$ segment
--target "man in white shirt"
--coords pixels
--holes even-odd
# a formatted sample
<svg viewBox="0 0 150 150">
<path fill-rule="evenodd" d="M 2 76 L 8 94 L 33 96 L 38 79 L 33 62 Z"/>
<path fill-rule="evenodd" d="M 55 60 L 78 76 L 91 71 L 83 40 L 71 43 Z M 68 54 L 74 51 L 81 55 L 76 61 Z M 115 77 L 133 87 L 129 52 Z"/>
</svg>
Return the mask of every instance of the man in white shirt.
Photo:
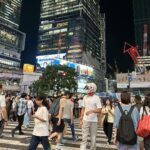
<svg viewBox="0 0 150 150">
<path fill-rule="evenodd" d="M 0 95 L 0 136 L 1 136 L 5 125 L 6 126 L 8 124 L 8 120 L 6 106 L 5 96 L 4 95 Z M 0 90 L 1 92 L 1 88 Z"/>
<path fill-rule="evenodd" d="M 101 112 L 101 109 L 102 107 L 100 98 L 97 96 L 95 94 L 97 88 L 95 84 L 93 83 L 88 83 L 86 86 L 87 94 L 83 99 L 83 106 L 80 118 L 80 125 L 82 128 L 82 140 L 80 148 L 80 150 L 86 150 L 87 143 L 89 132 L 90 131 L 91 140 L 90 149 L 91 150 L 96 150 L 96 138 L 97 134 L 98 120 L 97 114 Z"/>
</svg>

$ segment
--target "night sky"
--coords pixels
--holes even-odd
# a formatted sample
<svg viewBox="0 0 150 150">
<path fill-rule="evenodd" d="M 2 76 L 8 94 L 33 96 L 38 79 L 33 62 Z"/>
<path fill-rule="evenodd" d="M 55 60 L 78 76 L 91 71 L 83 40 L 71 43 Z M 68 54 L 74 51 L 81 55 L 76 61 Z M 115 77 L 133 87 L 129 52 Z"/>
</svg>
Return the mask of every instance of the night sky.
<svg viewBox="0 0 150 150">
<path fill-rule="evenodd" d="M 101 8 L 101 12 L 104 12 L 106 15 L 106 40 L 107 58 L 107 62 L 115 68 L 114 61 L 115 59 L 116 61 L 120 72 L 126 72 L 133 69 L 133 63 L 129 55 L 127 54 L 123 54 L 123 49 L 124 43 L 125 41 L 134 44 L 134 30 L 133 15 L 132 4 L 132 0 L 100 0 Z M 20 30 L 26 33 L 26 43 L 25 50 L 22 54 L 22 64 L 24 63 L 28 63 L 35 64 L 36 61 L 35 58 L 37 48 L 38 32 L 38 28 L 40 13 L 40 1 L 42 0 L 23 0 L 22 14 L 21 19 L 21 23 Z M 111 73 L 113 72 L 111 71 L 108 66 L 108 72 Z"/>
</svg>

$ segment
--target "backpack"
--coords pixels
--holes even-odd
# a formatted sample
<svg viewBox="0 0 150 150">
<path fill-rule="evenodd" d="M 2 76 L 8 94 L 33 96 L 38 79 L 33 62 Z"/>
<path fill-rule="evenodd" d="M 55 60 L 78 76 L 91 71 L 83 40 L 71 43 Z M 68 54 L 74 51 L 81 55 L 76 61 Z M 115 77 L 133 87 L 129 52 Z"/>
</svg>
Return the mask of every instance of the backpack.
<svg viewBox="0 0 150 150">
<path fill-rule="evenodd" d="M 53 116 L 55 117 L 56 116 L 59 114 L 60 100 L 60 98 L 58 98 L 54 100 L 49 110 L 49 113 Z"/>
<path fill-rule="evenodd" d="M 126 113 L 127 111 L 126 109 L 124 112 L 120 104 L 118 104 L 118 107 L 121 113 L 121 115 L 119 123 L 119 128 L 117 130 L 117 141 L 118 141 L 123 144 L 130 145 L 135 145 L 137 142 L 137 136 L 136 134 L 134 125 L 133 120 L 131 116 L 131 115 L 133 111 L 135 106 L 131 106 L 131 107 L 128 113 Z"/>
</svg>

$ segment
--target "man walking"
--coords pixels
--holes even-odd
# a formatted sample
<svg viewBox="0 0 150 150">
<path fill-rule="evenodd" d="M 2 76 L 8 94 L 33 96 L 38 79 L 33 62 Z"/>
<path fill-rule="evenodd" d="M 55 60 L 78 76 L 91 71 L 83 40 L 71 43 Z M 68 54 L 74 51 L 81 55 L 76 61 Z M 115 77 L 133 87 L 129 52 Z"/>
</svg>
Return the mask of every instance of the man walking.
<svg viewBox="0 0 150 150">
<path fill-rule="evenodd" d="M 101 112 L 102 104 L 101 106 L 101 101 L 99 97 L 95 95 L 96 90 L 97 88 L 95 84 L 93 83 L 88 83 L 85 88 L 86 88 L 87 92 L 87 94 L 83 99 L 83 106 L 80 119 L 80 125 L 82 128 L 82 140 L 80 148 L 80 150 L 86 150 L 87 143 L 89 132 L 90 134 L 91 143 L 90 146 L 90 150 L 96 150 L 96 138 L 97 134 L 98 120 L 97 114 Z"/>
<path fill-rule="evenodd" d="M 69 93 L 68 94 L 66 98 L 66 101 L 65 105 L 64 114 L 63 119 L 64 117 L 63 121 L 64 119 L 64 123 L 68 124 L 70 126 L 72 135 L 72 140 L 75 141 L 77 140 L 77 136 L 75 134 L 74 119 L 73 108 L 74 110 L 74 104 L 71 100 L 72 95 Z"/>
<path fill-rule="evenodd" d="M 25 100 L 27 96 L 27 94 L 26 93 L 22 93 L 21 97 L 17 103 L 16 106 L 16 111 L 18 119 L 18 126 L 14 129 L 12 131 L 12 137 L 14 137 L 15 131 L 19 130 L 19 134 L 21 135 L 25 134 L 22 132 L 22 127 L 24 119 L 24 116 L 26 112 L 26 107 L 27 109 L 26 104 L 27 106 L 26 101 L 27 100 Z"/>
</svg>

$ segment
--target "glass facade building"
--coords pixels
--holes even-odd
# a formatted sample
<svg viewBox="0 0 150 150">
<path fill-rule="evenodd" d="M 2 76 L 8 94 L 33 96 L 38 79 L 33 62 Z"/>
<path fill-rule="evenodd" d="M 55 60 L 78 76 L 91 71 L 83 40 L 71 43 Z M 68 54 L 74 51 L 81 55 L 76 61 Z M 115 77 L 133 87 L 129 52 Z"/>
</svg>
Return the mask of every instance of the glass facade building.
<svg viewBox="0 0 150 150">
<path fill-rule="evenodd" d="M 150 42 L 150 1 L 148 0 L 133 0 L 133 10 L 134 14 L 133 12 L 134 19 L 135 35 L 135 41 L 136 43 L 139 47 L 141 56 L 145 56 L 149 55 L 150 57 L 150 48 L 149 50 Z M 144 41 L 146 40 L 147 46 L 147 51 L 144 55 L 144 50 L 143 52 L 144 46 Z M 145 37 L 146 39 L 144 39 L 144 31 L 146 35 Z M 144 30 L 144 26 L 146 27 L 145 32 Z"/>
<path fill-rule="evenodd" d="M 100 15 L 100 9 L 99 0 L 42 0 L 41 5 L 41 10 L 40 21 L 39 32 L 38 51 L 37 55 L 39 56 L 43 55 L 58 54 L 58 58 L 60 53 L 66 53 L 65 59 L 76 63 L 80 63 L 92 66 L 97 70 L 105 74 L 106 67 L 105 48 L 105 28 L 104 15 Z"/>
<path fill-rule="evenodd" d="M 0 64 L 1 68 L 14 68 L 19 69 L 20 65 L 20 57 L 21 51 L 25 50 L 24 49 L 25 39 L 25 34 L 20 31 L 19 32 L 19 27 L 21 8 L 22 0 L 0 0 Z"/>
<path fill-rule="evenodd" d="M 133 0 L 133 9 L 134 23 L 135 37 L 135 41 L 138 46 L 138 49 L 141 57 L 138 58 L 138 66 L 141 67 L 145 66 L 147 70 L 150 70 L 150 1 L 148 0 Z"/>
</svg>

